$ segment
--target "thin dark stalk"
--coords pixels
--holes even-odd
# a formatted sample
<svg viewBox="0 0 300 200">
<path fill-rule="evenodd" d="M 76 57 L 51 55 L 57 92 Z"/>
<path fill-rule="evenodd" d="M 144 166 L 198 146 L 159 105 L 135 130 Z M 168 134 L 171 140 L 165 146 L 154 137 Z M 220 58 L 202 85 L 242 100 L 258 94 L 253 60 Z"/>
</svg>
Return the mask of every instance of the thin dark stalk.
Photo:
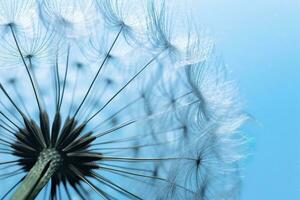
<svg viewBox="0 0 300 200">
<path fill-rule="evenodd" d="M 136 136 L 128 137 L 127 138 L 123 138 L 116 140 L 111 140 L 95 143 L 90 146 L 103 145 L 117 143 L 128 142 L 137 140 L 141 139 L 145 139 L 147 137 L 152 136 L 153 133 L 147 133 L 149 134 L 144 134 Z M 171 132 L 178 131 L 183 129 L 182 125 L 181 127 L 177 127 L 169 130 L 159 131 L 157 131 L 153 134 L 157 135 L 164 134 Z"/>
<path fill-rule="evenodd" d="M 111 164 L 101 163 L 101 167 L 103 165 L 105 166 L 117 168 L 127 170 L 133 171 L 137 171 L 149 173 L 153 173 L 153 170 L 145 169 L 135 168 L 131 167 L 127 167 Z"/>
<path fill-rule="evenodd" d="M 74 115 L 73 117 L 74 119 L 83 105 L 93 86 L 98 77 L 101 70 L 109 57 L 109 55 L 114 46 L 118 39 L 123 29 L 123 26 L 122 26 L 119 31 L 112 44 L 104 59 L 101 64 L 95 76 L 86 93 L 86 94 L 81 102 Z"/>
<path fill-rule="evenodd" d="M 105 148 L 105 147 L 93 149 L 90 150 L 93 151 L 99 151 L 101 152 L 107 150 L 119 150 L 123 152 L 123 150 L 130 150 L 142 148 L 158 146 L 165 145 L 171 142 L 173 142 L 177 140 L 179 139 L 177 139 L 175 140 L 170 140 L 163 142 L 155 143 L 151 144 L 135 145 L 131 146 L 117 147 L 109 147 Z"/>
<path fill-rule="evenodd" d="M 32 76 L 26 63 L 23 55 L 20 48 L 16 37 L 12 26 L 10 26 L 10 29 L 14 40 L 17 47 L 19 53 L 21 57 L 23 63 L 26 69 L 26 71 L 30 80 L 32 87 L 34 91 L 34 93 L 38 106 L 40 112 L 42 112 L 42 108 L 41 105 L 37 92 L 36 88 L 34 84 Z"/>
<path fill-rule="evenodd" d="M 32 79 L 34 84 L 36 87 L 36 92 L 38 95 L 38 97 L 41 97 L 41 92 L 36 76 L 34 71 L 34 67 L 32 63 L 32 58 L 30 57 L 28 58 L 29 64 L 29 69 L 31 76 L 32 74 Z M 43 98 L 38 99 L 42 102 L 40 102 L 42 108 L 43 106 L 44 108 L 45 102 L 44 104 Z"/>
<path fill-rule="evenodd" d="M 72 112 L 74 100 L 77 87 L 78 79 L 79 72 L 79 68 L 77 67 L 76 66 L 75 78 L 74 87 L 73 85 L 72 95 L 71 99 L 70 106 L 68 114 L 69 117 L 71 114 L 71 110 Z"/>
<path fill-rule="evenodd" d="M 14 128 L 5 121 L 1 119 L 0 118 L 0 122 L 7 128 L 11 131 L 13 131 L 15 134 L 16 130 Z"/>
<path fill-rule="evenodd" d="M 87 123 L 100 113 L 106 106 L 108 106 L 113 99 L 118 96 L 119 92 L 120 93 L 140 74 L 155 60 L 157 59 L 157 57 L 163 52 L 161 52 L 156 55 L 137 72 L 130 80 L 115 93 L 101 108 L 84 123 Z"/>
<path fill-rule="evenodd" d="M 24 180 L 25 176 L 22 178 L 8 190 L 1 198 L 1 200 L 3 200 L 15 187 L 16 189 L 16 185 L 17 186 Z"/>
<path fill-rule="evenodd" d="M 108 84 L 105 84 L 102 91 L 97 94 L 97 92 L 93 93 L 88 103 L 87 101 L 88 106 L 89 105 L 93 105 L 94 102 L 95 104 L 95 101 L 99 101 L 103 95 L 104 95 L 108 88 Z M 94 109 L 94 106 L 89 106 L 91 107 L 86 107 L 85 111 L 82 112 L 85 113 L 86 113 L 82 118 L 86 120 L 87 120 L 87 119 L 92 113 Z"/>
<path fill-rule="evenodd" d="M 0 110 L 0 114 L 8 121 L 18 129 L 20 128 L 8 117 L 2 112 Z"/>
<path fill-rule="evenodd" d="M 55 65 L 54 69 L 55 79 L 56 82 L 55 83 L 56 101 L 56 109 L 58 112 L 59 108 L 60 94 L 61 87 L 60 89 L 61 86 L 60 85 L 60 79 L 58 65 L 58 55 L 56 55 Z"/>
<path fill-rule="evenodd" d="M 68 46 L 67 55 L 66 65 L 65 69 L 64 78 L 62 91 L 61 98 L 59 104 L 58 110 L 60 110 L 61 106 L 63 101 L 64 95 L 66 84 L 66 80 L 68 75 L 69 63 L 70 47 L 71 46 Z"/>
<path fill-rule="evenodd" d="M 12 117 L 16 120 L 21 124 L 22 124 L 22 121 L 15 115 L 14 114 L 0 99 L 0 104 L 4 109 L 4 111 L 5 109 L 7 113 L 11 115 L 11 117 Z M 8 116 L 6 113 L 5 115 L 8 117 Z M 2 114 L 4 117 L 4 114 L 2 111 L 3 114 Z"/>
<path fill-rule="evenodd" d="M 75 168 L 76 167 L 71 166 L 70 169 L 79 177 L 88 185 L 96 192 L 105 200 L 109 200 L 106 196 L 104 192 L 100 189 L 87 179 L 85 177 L 82 173 Z"/>
<path fill-rule="evenodd" d="M 69 200 L 72 200 L 69 190 L 66 184 L 66 182 L 63 182 L 63 185 L 66 192 L 67 196 Z"/>
<path fill-rule="evenodd" d="M 182 157 L 172 157 L 158 158 L 160 157 L 154 158 L 156 157 L 150 158 L 145 158 L 129 157 L 124 157 L 108 156 L 101 156 L 102 160 L 105 161 L 107 160 L 112 161 L 124 161 L 128 162 L 133 161 L 141 162 L 158 161 L 163 161 L 180 160 L 198 160 L 194 158 Z"/>
<path fill-rule="evenodd" d="M 20 93 L 17 89 L 15 84 L 13 84 L 13 88 L 17 96 L 20 103 L 21 103 L 22 107 L 27 115 L 27 116 L 31 116 L 30 115 L 24 103 L 24 101 L 20 94 Z"/>
<path fill-rule="evenodd" d="M 110 120 L 114 118 L 120 113 L 128 108 L 137 102 L 142 98 L 140 97 L 138 97 L 121 108 L 113 114 L 101 122 L 95 127 L 91 130 L 94 130 L 100 127 L 104 124 Z"/>
<path fill-rule="evenodd" d="M 5 164 L 9 164 L 19 162 L 19 160 L 14 160 L 12 161 L 0 162 L 0 165 Z"/>
<path fill-rule="evenodd" d="M 19 174 L 23 173 L 23 169 L 19 169 L 15 170 L 15 171 L 3 174 L 0 175 L 0 179 L 3 180 L 9 178 L 10 178 Z"/>
<path fill-rule="evenodd" d="M 8 132 L 12 134 L 16 133 L 3 125 L 1 124 L 0 123 L 0 127 L 7 131 Z"/>
<path fill-rule="evenodd" d="M 102 181 L 103 181 L 112 188 L 120 192 L 121 193 L 126 194 L 126 196 L 130 196 L 132 198 L 141 200 L 143 199 L 138 196 L 116 184 L 102 176 L 96 173 L 92 173 L 93 177 L 95 177 L 97 180 Z"/>
<path fill-rule="evenodd" d="M 25 114 L 24 114 L 14 101 L 12 99 L 8 93 L 4 88 L 2 84 L 0 82 L 0 88 L 3 92 L 5 95 L 16 109 L 23 118 L 26 118 Z"/>
<path fill-rule="evenodd" d="M 163 111 L 159 113 L 155 113 L 151 115 L 142 116 L 138 118 L 130 120 L 129 120 L 126 122 L 120 124 L 110 129 L 100 133 L 96 134 L 95 137 L 101 137 L 110 133 L 116 132 L 115 131 L 130 125 L 134 123 L 144 121 L 153 119 L 158 116 L 161 115 L 165 114 L 169 112 L 173 112 L 176 111 L 172 108 L 170 108 L 166 110 L 168 111 Z M 196 103 L 200 102 L 197 100 L 186 104 L 184 104 L 179 107 L 178 105 L 177 109 L 179 109 L 181 107 L 189 106 L 195 103 Z"/>
<path fill-rule="evenodd" d="M 194 192 L 183 186 L 179 185 L 164 178 L 156 176 L 145 175 L 136 173 L 134 173 L 122 170 L 115 169 L 107 167 L 101 167 L 101 169 L 113 172 L 117 172 L 126 174 L 135 176 L 147 178 L 151 179 L 155 179 L 159 180 L 175 185 L 175 186 L 180 188 L 184 190 L 189 192 L 194 193 Z"/>
</svg>

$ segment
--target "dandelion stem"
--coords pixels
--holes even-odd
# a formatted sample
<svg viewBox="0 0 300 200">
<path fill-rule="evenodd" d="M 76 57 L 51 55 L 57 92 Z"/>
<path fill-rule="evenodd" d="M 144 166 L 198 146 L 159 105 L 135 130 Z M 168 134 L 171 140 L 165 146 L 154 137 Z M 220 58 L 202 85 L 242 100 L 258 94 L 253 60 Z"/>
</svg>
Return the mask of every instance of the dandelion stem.
<svg viewBox="0 0 300 200">
<path fill-rule="evenodd" d="M 33 200 L 47 183 L 56 171 L 59 166 L 61 161 L 60 159 L 61 159 L 59 155 L 56 150 L 52 149 L 47 149 L 42 152 L 41 153 L 36 163 L 35 164 L 28 173 L 27 175 L 15 192 L 11 198 L 11 200 Z"/>
</svg>

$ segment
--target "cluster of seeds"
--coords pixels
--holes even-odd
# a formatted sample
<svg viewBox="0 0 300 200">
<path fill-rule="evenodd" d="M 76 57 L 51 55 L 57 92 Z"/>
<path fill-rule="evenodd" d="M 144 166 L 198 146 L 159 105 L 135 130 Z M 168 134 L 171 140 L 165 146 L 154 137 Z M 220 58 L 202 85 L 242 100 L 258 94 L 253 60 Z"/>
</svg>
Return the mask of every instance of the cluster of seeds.
<svg viewBox="0 0 300 200">
<path fill-rule="evenodd" d="M 221 58 L 216 51 L 213 41 L 204 32 L 199 30 L 188 15 L 171 15 L 172 6 L 165 1 L 113 0 L 0 0 L 0 182 L 8 186 L 2 189 L 2 198 L 23 199 L 46 198 L 57 199 L 93 199 L 97 198 L 104 199 L 238 199 L 240 182 L 239 172 L 240 146 L 244 141 L 238 130 L 247 118 L 241 107 L 234 84 L 229 78 Z"/>
</svg>

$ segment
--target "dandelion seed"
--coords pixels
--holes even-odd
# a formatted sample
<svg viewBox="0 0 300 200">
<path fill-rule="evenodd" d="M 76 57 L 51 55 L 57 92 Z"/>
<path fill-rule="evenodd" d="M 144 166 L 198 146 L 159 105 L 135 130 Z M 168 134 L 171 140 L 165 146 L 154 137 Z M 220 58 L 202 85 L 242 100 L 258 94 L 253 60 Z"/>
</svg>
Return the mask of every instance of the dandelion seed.
<svg viewBox="0 0 300 200">
<path fill-rule="evenodd" d="M 239 150 L 244 141 L 237 131 L 247 118 L 241 109 L 234 85 L 226 76 L 226 69 L 217 55 L 213 42 L 194 28 L 184 35 L 172 29 L 173 24 L 170 20 L 166 3 L 112 0 L 100 1 L 73 1 L 67 2 L 52 0 L 1 1 L 0 20 L 1 24 L 0 75 L 0 181 L 8 185 L 0 198 L 21 199 L 49 198 L 55 199 L 201 199 L 238 199 L 239 183 L 239 162 L 242 157 Z M 31 15 L 23 14 L 28 11 Z"/>
</svg>

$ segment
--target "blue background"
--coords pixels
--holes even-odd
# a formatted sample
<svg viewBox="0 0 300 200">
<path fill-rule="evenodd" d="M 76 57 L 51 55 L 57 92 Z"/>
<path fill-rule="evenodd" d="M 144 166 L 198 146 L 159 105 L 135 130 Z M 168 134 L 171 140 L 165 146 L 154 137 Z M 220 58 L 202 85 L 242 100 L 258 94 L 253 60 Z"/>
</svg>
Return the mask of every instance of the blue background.
<svg viewBox="0 0 300 200">
<path fill-rule="evenodd" d="M 300 199 L 300 100 L 300 1 L 290 0 L 204 0 L 198 1 L 194 0 L 192 4 L 198 6 L 193 6 L 193 12 L 197 15 L 196 21 L 209 28 L 217 42 L 217 46 L 222 52 L 227 63 L 239 85 L 241 94 L 245 102 L 245 108 L 254 118 L 244 128 L 245 133 L 252 139 L 249 145 L 248 155 L 243 168 L 243 181 L 242 200 L 289 200 Z"/>
</svg>

